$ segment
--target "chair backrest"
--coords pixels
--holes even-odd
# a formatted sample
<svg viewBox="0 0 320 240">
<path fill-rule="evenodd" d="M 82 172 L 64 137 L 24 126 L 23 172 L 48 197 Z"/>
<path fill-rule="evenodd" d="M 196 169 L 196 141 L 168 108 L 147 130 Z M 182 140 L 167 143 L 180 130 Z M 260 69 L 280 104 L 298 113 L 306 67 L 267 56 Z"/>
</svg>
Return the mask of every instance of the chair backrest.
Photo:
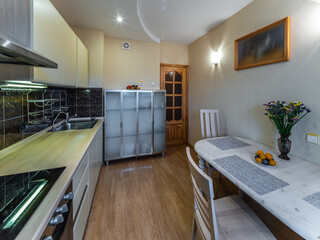
<svg viewBox="0 0 320 240">
<path fill-rule="evenodd" d="M 217 109 L 200 109 L 201 130 L 202 135 L 202 139 L 206 138 L 219 137 L 220 135 L 220 129 L 219 114 L 219 110 Z"/>
<path fill-rule="evenodd" d="M 191 156 L 189 147 L 187 146 L 186 151 L 188 158 L 189 165 L 192 182 L 193 186 L 194 198 L 194 203 L 195 213 L 198 209 L 199 214 L 195 214 L 196 220 L 203 239 L 209 240 L 213 239 L 218 240 L 218 230 L 216 217 L 215 213 L 214 202 L 214 195 L 212 179 L 208 176 L 196 165 Z M 210 238 L 207 238 L 208 234 L 204 233 L 210 233 Z M 203 223 L 205 224 L 198 224 Z"/>
</svg>

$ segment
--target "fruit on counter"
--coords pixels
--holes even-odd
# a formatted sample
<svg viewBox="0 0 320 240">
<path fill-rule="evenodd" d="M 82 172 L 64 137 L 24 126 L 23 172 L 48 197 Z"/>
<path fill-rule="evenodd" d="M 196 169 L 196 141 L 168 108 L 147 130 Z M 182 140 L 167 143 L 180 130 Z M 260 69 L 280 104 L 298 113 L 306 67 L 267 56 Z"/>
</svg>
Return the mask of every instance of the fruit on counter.
<svg viewBox="0 0 320 240">
<path fill-rule="evenodd" d="M 262 160 L 265 160 L 266 159 L 266 155 L 262 154 L 259 155 Z"/>
<path fill-rule="evenodd" d="M 272 154 L 270 153 L 265 153 L 261 150 L 259 150 L 256 152 L 255 159 L 257 163 L 269 166 L 275 166 L 277 165 L 275 160 L 274 159 Z"/>
<path fill-rule="evenodd" d="M 140 90 L 140 87 L 136 85 L 129 85 L 128 84 L 127 89 L 136 90 Z"/>
<path fill-rule="evenodd" d="M 265 153 L 261 150 L 258 150 L 256 154 L 257 156 L 261 156 L 259 155 L 263 154 Z"/>
<path fill-rule="evenodd" d="M 262 163 L 262 159 L 260 158 L 256 158 L 256 161 L 261 164 Z"/>
<path fill-rule="evenodd" d="M 273 155 L 269 153 L 266 153 L 265 155 L 267 160 L 273 160 Z"/>
<path fill-rule="evenodd" d="M 276 161 L 272 160 L 269 160 L 269 164 L 272 166 L 276 166 Z"/>
</svg>

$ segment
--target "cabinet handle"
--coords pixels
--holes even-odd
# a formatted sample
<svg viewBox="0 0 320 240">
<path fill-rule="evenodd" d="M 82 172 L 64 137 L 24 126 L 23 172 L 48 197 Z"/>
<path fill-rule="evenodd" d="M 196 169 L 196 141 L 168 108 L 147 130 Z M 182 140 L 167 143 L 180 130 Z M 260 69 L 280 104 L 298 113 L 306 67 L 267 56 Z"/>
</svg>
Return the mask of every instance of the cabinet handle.
<svg viewBox="0 0 320 240">
<path fill-rule="evenodd" d="M 45 236 L 40 240 L 53 240 L 53 237 L 51 236 Z"/>
<path fill-rule="evenodd" d="M 64 218 L 63 218 L 62 214 L 59 214 L 51 218 L 49 222 L 49 226 L 55 226 L 59 224 L 64 222 Z"/>
<path fill-rule="evenodd" d="M 63 197 L 64 202 L 65 201 L 72 200 L 74 196 L 72 192 L 68 192 L 70 193 L 66 193 Z"/>
<path fill-rule="evenodd" d="M 65 213 L 69 211 L 68 206 L 65 204 L 61 205 L 63 206 L 58 206 L 55 212 L 57 214 L 61 214 Z"/>
</svg>

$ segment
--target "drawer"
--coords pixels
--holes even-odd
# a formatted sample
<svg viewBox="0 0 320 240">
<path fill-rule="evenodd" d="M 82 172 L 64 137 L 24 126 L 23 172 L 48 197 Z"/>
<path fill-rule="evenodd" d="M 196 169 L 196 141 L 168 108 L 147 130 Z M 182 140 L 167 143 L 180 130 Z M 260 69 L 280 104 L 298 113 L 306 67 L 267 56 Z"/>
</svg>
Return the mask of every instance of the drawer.
<svg viewBox="0 0 320 240">
<path fill-rule="evenodd" d="M 78 188 L 74 191 L 73 208 L 73 219 L 74 219 L 77 213 L 82 199 L 83 199 L 84 193 L 86 189 L 87 187 L 88 189 L 89 177 L 89 167 L 87 166 L 83 174 L 79 184 L 78 183 Z"/>
<path fill-rule="evenodd" d="M 88 164 L 89 153 L 87 150 L 87 152 L 84 156 L 79 164 L 79 166 L 75 174 L 74 173 L 73 182 L 73 191 L 75 192 L 77 189 L 84 174 L 84 170 L 85 171 Z"/>
<path fill-rule="evenodd" d="M 85 230 L 88 217 L 89 213 L 89 199 L 88 188 L 86 188 L 86 189 L 83 200 L 80 207 L 78 215 L 73 228 L 73 239 L 75 240 L 79 240 L 83 239 L 83 235 Z"/>
</svg>

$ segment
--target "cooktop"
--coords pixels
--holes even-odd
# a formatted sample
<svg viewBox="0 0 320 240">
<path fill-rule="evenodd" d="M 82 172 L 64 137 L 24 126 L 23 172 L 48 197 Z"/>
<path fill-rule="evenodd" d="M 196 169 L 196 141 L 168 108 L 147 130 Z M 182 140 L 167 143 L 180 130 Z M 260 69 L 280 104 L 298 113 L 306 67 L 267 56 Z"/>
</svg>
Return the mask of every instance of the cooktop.
<svg viewBox="0 0 320 240">
<path fill-rule="evenodd" d="M 15 238 L 40 204 L 56 181 L 64 170 L 65 166 L 61 168 L 58 168 L 42 170 L 11 175 L 4 176 L 0 176 L 0 239 L 10 240 Z"/>
</svg>

